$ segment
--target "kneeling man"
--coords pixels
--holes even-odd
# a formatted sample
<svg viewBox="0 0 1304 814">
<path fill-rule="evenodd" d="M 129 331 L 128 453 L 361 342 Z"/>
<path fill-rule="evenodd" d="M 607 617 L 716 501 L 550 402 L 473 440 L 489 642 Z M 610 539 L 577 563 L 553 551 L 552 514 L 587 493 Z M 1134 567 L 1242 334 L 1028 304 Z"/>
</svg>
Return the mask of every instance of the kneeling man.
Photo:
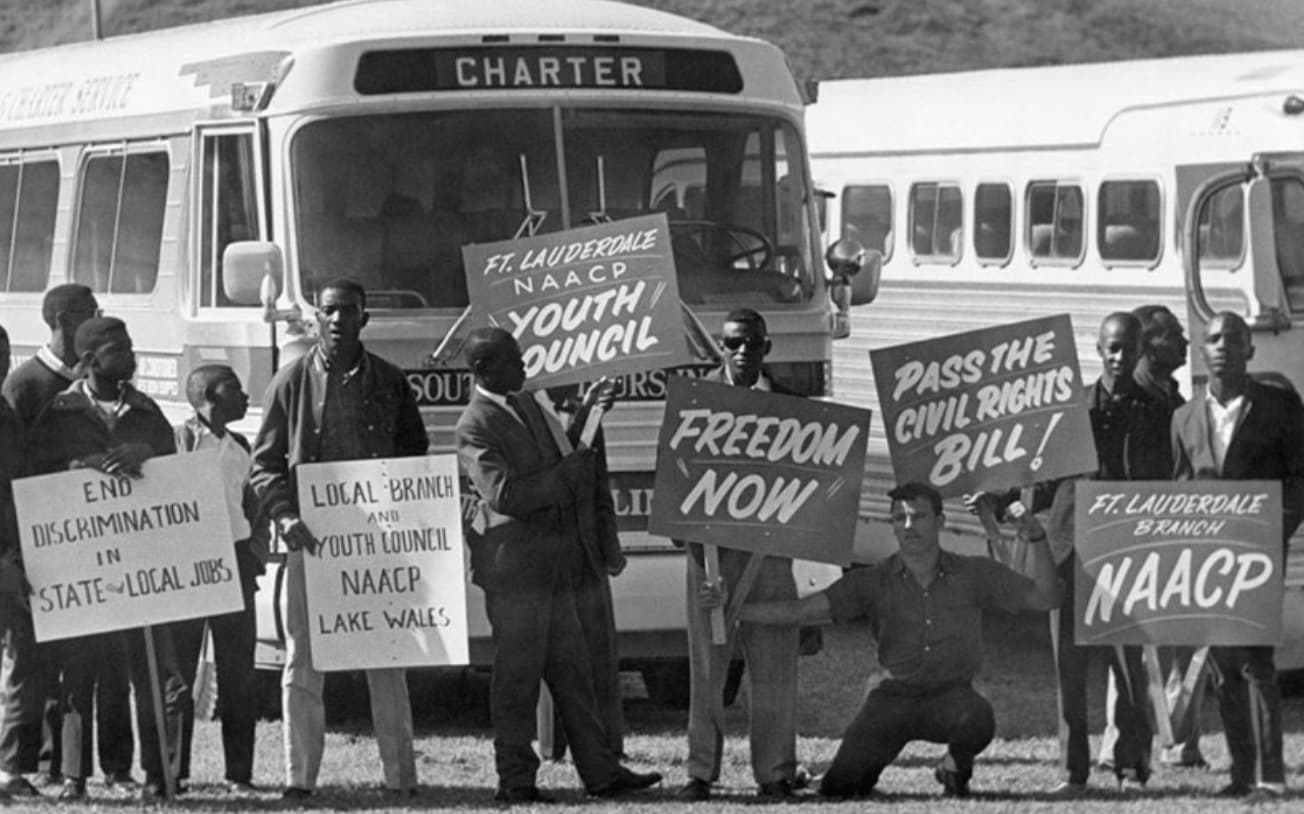
<svg viewBox="0 0 1304 814">
<path fill-rule="evenodd" d="M 1060 606 L 1061 592 L 1044 532 L 1030 513 L 1025 514 L 1021 534 L 1030 542 L 1034 579 L 1027 578 L 990 559 L 957 555 L 940 549 L 939 536 L 945 522 L 939 493 L 923 483 L 908 483 L 891 490 L 891 521 L 900 550 L 879 564 L 850 571 L 828 589 L 798 600 L 744 604 L 739 618 L 753 623 L 785 625 L 868 619 L 878 647 L 879 661 L 889 676 L 870 693 L 850 726 L 820 787 L 821 794 L 833 797 L 853 797 L 871 794 L 880 775 L 909 741 L 917 739 L 947 744 L 948 752 L 934 772 L 948 796 L 966 796 L 975 758 L 991 741 L 995 726 L 992 706 L 970 686 L 982 661 L 982 608 L 1049 610 Z"/>
</svg>

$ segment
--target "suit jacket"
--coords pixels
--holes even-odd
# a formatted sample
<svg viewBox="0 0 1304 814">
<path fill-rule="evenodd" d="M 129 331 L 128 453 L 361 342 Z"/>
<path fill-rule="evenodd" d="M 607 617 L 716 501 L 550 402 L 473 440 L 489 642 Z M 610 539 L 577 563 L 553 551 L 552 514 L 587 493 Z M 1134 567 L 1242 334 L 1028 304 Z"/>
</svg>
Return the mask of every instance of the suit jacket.
<svg viewBox="0 0 1304 814">
<path fill-rule="evenodd" d="M 1210 440 L 1210 427 L 1205 394 L 1182 406 L 1174 413 L 1171 434 L 1176 479 L 1278 480 L 1282 481 L 1284 541 L 1289 539 L 1300 523 L 1304 502 L 1304 408 L 1295 392 L 1251 381 L 1245 391 L 1245 403 L 1239 422 L 1234 431 L 1221 470 L 1216 465 Z"/>
<path fill-rule="evenodd" d="M 486 589 L 541 590 L 549 588 L 564 568 L 581 556 L 575 497 L 560 469 L 562 454 L 551 437 L 538 405 L 528 398 L 521 400 L 531 425 L 527 427 L 513 412 L 476 391 L 459 419 L 455 431 L 459 459 L 481 499 L 485 527 L 472 549 L 472 580 Z"/>
</svg>

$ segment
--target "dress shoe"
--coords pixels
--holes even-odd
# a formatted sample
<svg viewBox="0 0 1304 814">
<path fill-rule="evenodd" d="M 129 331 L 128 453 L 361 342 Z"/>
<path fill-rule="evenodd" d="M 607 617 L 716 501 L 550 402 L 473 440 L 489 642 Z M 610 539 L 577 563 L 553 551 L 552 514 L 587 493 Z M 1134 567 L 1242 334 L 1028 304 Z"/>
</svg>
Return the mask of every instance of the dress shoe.
<svg viewBox="0 0 1304 814">
<path fill-rule="evenodd" d="M 539 804 L 554 803 L 555 799 L 544 793 L 534 786 L 513 788 L 499 788 L 493 798 L 495 802 L 510 804 L 534 803 Z"/>
<path fill-rule="evenodd" d="M 961 798 L 969 796 L 969 780 L 961 776 L 959 772 L 945 765 L 939 765 L 935 768 L 934 775 L 935 779 L 942 785 L 944 796 Z"/>
<path fill-rule="evenodd" d="M 137 788 L 138 784 L 129 771 L 120 771 L 116 772 L 107 772 L 104 776 L 104 785 L 109 788 L 115 787 L 130 790 Z"/>
<path fill-rule="evenodd" d="M 87 795 L 86 784 L 84 780 L 69 778 L 64 780 L 58 796 L 59 801 L 75 801 L 84 800 Z"/>
<path fill-rule="evenodd" d="M 778 780 L 760 784 L 757 793 L 758 798 L 768 802 L 779 802 L 787 800 L 794 796 L 792 785 L 789 780 Z"/>
<path fill-rule="evenodd" d="M 643 790 L 659 783 L 662 779 L 662 775 L 657 772 L 638 773 L 620 766 L 614 779 L 606 785 L 588 790 L 590 795 L 600 797 L 616 797 L 629 793 Z"/>
<path fill-rule="evenodd" d="M 1245 784 L 1234 781 L 1219 790 L 1216 794 L 1217 797 L 1224 798 L 1241 798 L 1248 797 L 1255 789 L 1247 784 Z"/>
<path fill-rule="evenodd" d="M 1063 781 L 1049 791 L 1048 793 L 1051 797 L 1066 799 L 1075 799 L 1089 795 L 1089 787 L 1085 782 L 1079 783 L 1068 781 Z"/>
<path fill-rule="evenodd" d="M 1248 794 L 1241 798 L 1244 803 L 1248 805 L 1255 805 L 1280 801 L 1284 795 L 1284 789 L 1266 785 L 1257 785 Z"/>
<path fill-rule="evenodd" d="M 794 791 L 802 790 L 811 787 L 814 783 L 815 778 L 809 769 L 803 764 L 798 764 L 794 772 L 791 784 Z"/>
<path fill-rule="evenodd" d="M 12 797 L 20 798 L 25 797 L 41 797 L 40 791 L 31 783 L 20 775 L 14 775 L 0 785 L 0 790 Z"/>
<path fill-rule="evenodd" d="M 288 786 L 282 792 L 281 797 L 282 801 L 300 802 L 307 801 L 313 794 L 313 790 L 300 787 Z"/>
<path fill-rule="evenodd" d="M 33 777 L 33 784 L 39 788 L 48 788 L 61 787 L 63 783 L 64 779 L 60 772 L 39 772 Z"/>
<path fill-rule="evenodd" d="M 676 792 L 676 797 L 681 800 L 690 801 L 704 801 L 710 798 L 711 794 L 711 784 L 707 781 L 696 778 L 690 778 L 688 782 Z"/>
<path fill-rule="evenodd" d="M 140 787 L 139 799 L 142 804 L 150 804 L 163 802 L 167 799 L 166 788 L 163 781 L 155 780 L 147 780 Z"/>
<path fill-rule="evenodd" d="M 235 794 L 255 794 L 261 790 L 249 781 L 234 781 L 228 780 L 225 785 L 227 792 Z"/>
</svg>

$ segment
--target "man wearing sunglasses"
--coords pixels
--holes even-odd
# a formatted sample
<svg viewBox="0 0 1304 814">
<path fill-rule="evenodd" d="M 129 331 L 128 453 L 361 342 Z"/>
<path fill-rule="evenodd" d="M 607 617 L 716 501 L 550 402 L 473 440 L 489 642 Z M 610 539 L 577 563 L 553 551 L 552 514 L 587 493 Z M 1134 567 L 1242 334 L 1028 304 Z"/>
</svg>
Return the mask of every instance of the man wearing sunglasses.
<svg viewBox="0 0 1304 814">
<path fill-rule="evenodd" d="M 792 796 L 797 775 L 796 744 L 796 698 L 799 628 L 743 625 L 738 634 L 749 683 L 749 733 L 753 773 L 763 799 L 778 801 Z M 720 703 L 731 656 L 728 648 L 711 643 L 710 608 L 700 603 L 700 589 L 707 581 L 702 544 L 688 543 L 687 592 L 690 683 L 688 783 L 678 792 L 681 799 L 702 800 L 709 798 L 712 783 L 719 778 L 724 734 Z M 723 365 L 705 378 L 734 386 L 790 395 L 797 395 L 773 379 L 762 365 L 772 346 L 762 314 L 743 307 L 728 314 L 722 329 Z M 791 558 L 765 556 L 746 602 L 795 600 L 797 596 Z M 728 595 L 732 596 L 751 553 L 719 547 L 720 575 Z"/>
</svg>

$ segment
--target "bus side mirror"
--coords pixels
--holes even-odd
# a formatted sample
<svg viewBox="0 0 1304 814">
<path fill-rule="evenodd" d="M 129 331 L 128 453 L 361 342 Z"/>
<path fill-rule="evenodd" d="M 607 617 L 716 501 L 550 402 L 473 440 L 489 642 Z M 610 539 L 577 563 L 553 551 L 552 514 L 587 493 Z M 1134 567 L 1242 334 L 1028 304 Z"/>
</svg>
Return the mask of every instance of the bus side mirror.
<svg viewBox="0 0 1304 814">
<path fill-rule="evenodd" d="M 234 304 L 245 306 L 261 305 L 267 311 L 273 311 L 280 292 L 280 284 L 283 274 L 283 259 L 280 248 L 275 243 L 260 241 L 242 241 L 229 244 L 223 252 L 223 283 L 225 296 Z"/>
</svg>

